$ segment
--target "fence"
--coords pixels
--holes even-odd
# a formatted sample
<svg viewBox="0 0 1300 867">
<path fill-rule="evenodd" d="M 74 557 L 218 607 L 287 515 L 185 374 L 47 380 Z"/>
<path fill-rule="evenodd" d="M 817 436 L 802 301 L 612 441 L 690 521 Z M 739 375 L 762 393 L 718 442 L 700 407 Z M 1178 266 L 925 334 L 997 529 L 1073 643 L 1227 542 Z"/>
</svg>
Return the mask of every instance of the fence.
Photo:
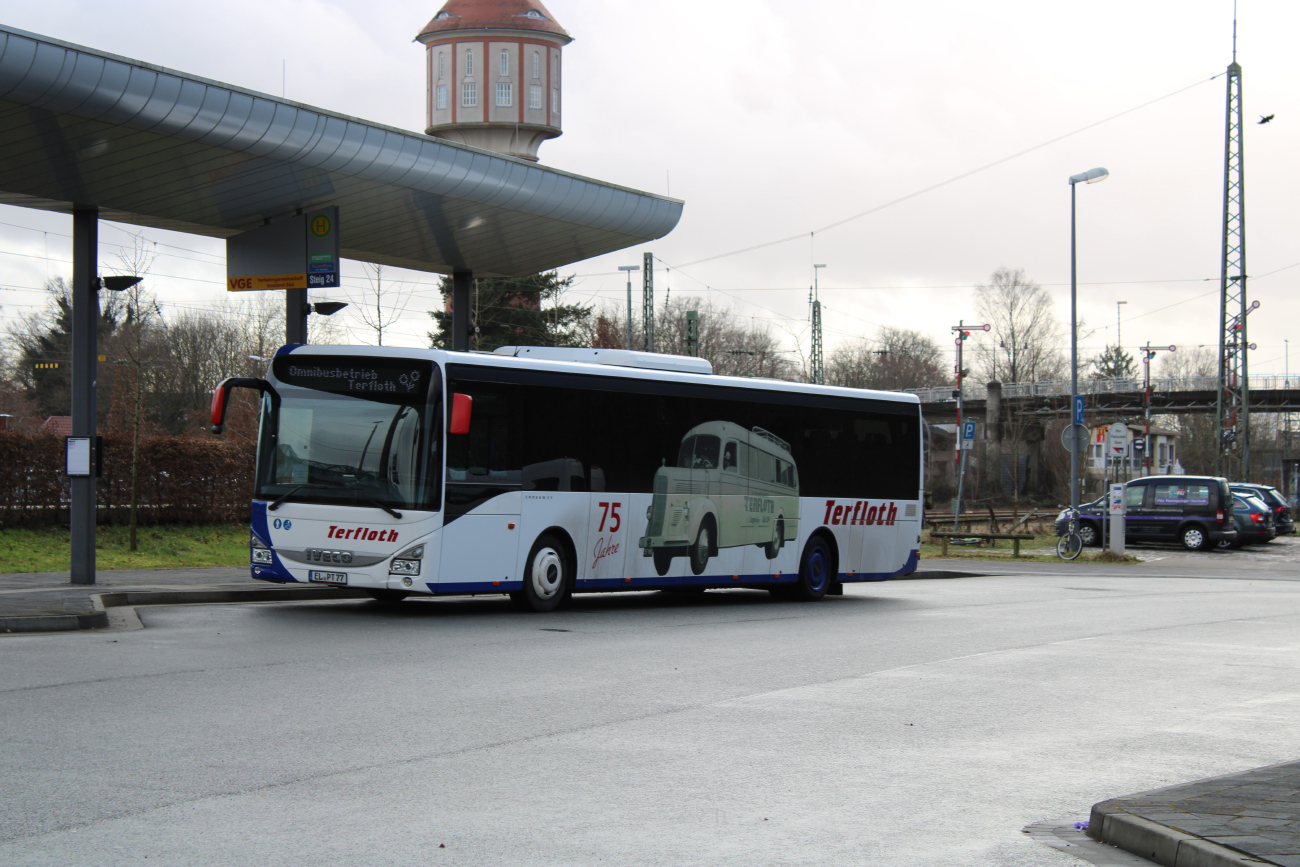
<svg viewBox="0 0 1300 867">
<path fill-rule="evenodd" d="M 1144 390 L 1142 378 L 1110 379 L 1079 378 L 1078 391 L 1079 395 L 1136 393 Z M 1070 395 L 1070 381 L 1006 383 L 1002 386 L 1002 398 Z M 1204 377 L 1152 378 L 1150 384 L 1153 392 L 1216 391 L 1219 385 L 1215 376 Z M 1263 375 L 1249 377 L 1250 391 L 1280 390 L 1293 388 L 1293 381 L 1284 376 Z M 922 403 L 934 403 L 952 399 L 956 386 L 905 389 L 920 397 Z M 974 400 L 987 399 L 986 385 L 967 382 L 963 388 L 964 398 Z"/>
<path fill-rule="evenodd" d="M 254 466 L 254 447 L 252 443 L 183 437 L 151 436 L 140 440 L 138 521 L 143 524 L 245 523 L 249 522 Z M 64 474 L 64 438 L 45 433 L 29 434 L 0 430 L 0 527 L 47 525 L 67 522 L 70 500 L 68 479 Z M 103 475 L 96 484 L 99 520 L 124 525 L 128 519 L 131 485 L 131 441 L 127 433 L 104 436 Z"/>
</svg>

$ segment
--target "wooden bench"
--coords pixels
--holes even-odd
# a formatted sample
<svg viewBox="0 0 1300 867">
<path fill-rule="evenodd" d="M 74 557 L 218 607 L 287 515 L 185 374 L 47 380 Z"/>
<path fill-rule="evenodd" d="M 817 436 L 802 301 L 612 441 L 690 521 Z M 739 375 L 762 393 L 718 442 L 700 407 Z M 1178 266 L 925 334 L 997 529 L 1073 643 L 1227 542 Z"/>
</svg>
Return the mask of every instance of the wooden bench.
<svg viewBox="0 0 1300 867">
<path fill-rule="evenodd" d="M 1018 558 L 1020 554 L 1020 542 L 1036 539 L 1035 534 L 1011 533 L 975 533 L 931 530 L 930 540 L 939 539 L 941 546 L 941 556 L 947 556 L 949 539 L 954 538 L 970 538 L 988 540 L 1013 540 L 1013 557 Z"/>
</svg>

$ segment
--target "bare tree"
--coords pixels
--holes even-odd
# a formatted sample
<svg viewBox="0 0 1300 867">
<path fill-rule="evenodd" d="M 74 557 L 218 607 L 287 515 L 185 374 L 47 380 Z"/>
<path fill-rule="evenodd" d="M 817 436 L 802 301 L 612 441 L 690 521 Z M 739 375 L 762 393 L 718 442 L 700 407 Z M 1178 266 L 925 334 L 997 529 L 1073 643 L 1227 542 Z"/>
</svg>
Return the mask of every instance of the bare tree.
<svg viewBox="0 0 1300 867">
<path fill-rule="evenodd" d="M 972 349 L 981 374 L 985 379 L 1008 383 L 1065 378 L 1068 371 L 1068 359 L 1062 349 L 1065 340 L 1062 328 L 1055 315 L 1053 301 L 1040 285 L 1026 277 L 1022 268 L 1013 270 L 1003 267 L 994 272 L 989 283 L 976 287 L 976 307 L 979 318 L 991 325 L 991 333 L 968 343 L 968 352 Z"/>
<path fill-rule="evenodd" d="M 942 356 L 939 345 L 918 331 L 882 325 L 875 340 L 861 339 L 840 344 L 832 352 L 826 366 L 828 383 L 850 387 L 895 390 L 926 387 L 942 383 L 946 378 L 941 368 Z"/>
<path fill-rule="evenodd" d="M 1169 415 L 1157 417 L 1162 425 L 1179 431 L 1178 458 L 1188 473 L 1207 474 L 1213 471 L 1220 436 L 1216 417 L 1212 412 Z M 1176 380 L 1189 385 L 1209 384 L 1211 390 L 1217 387 L 1218 360 L 1217 348 L 1180 346 L 1177 352 L 1161 353 L 1160 376 Z"/>
<path fill-rule="evenodd" d="M 136 284 L 125 291 L 126 313 L 117 341 L 128 365 L 131 412 L 131 482 L 128 525 L 129 551 L 138 551 L 137 536 L 139 491 L 139 455 L 140 435 L 144 414 L 145 367 L 151 375 L 160 351 L 153 332 L 162 325 L 159 307 L 152 293 L 147 290 L 143 281 L 151 269 L 156 257 L 141 234 L 133 234 L 131 246 L 122 248 L 116 255 L 118 265 L 113 269 L 122 275 L 142 278 Z"/>
<path fill-rule="evenodd" d="M 659 309 L 655 328 L 656 348 L 660 353 L 688 355 L 687 311 L 698 311 L 699 356 L 710 360 L 716 374 L 772 378 L 799 381 L 802 375 L 789 350 L 783 349 L 766 323 L 739 316 L 730 310 L 717 308 L 712 302 L 692 297 L 675 297 Z M 638 345 L 635 333 L 633 345 Z"/>
<path fill-rule="evenodd" d="M 1064 378 L 1068 371 L 1068 359 L 1062 350 L 1063 330 L 1055 315 L 1053 301 L 1040 285 L 1027 278 L 1023 270 L 1002 267 L 995 271 L 988 284 L 976 286 L 976 304 L 979 317 L 991 326 L 990 332 L 967 344 L 985 380 L 1006 383 L 1027 382 Z M 1030 435 L 1038 442 L 1041 432 L 1038 423 L 1008 413 L 992 433 L 984 463 L 986 480 L 1000 490 L 1004 468 L 1003 440 L 1009 441 L 1010 475 L 1014 510 L 1018 514 L 1022 477 L 1020 469 L 1022 445 Z"/>
<path fill-rule="evenodd" d="M 368 331 L 373 332 L 376 345 L 383 346 L 384 331 L 401 318 L 410 300 L 411 290 L 403 283 L 390 281 L 385 288 L 385 267 L 378 264 L 362 263 L 366 273 L 367 287 L 356 294 L 348 293 L 350 300 Z"/>
</svg>

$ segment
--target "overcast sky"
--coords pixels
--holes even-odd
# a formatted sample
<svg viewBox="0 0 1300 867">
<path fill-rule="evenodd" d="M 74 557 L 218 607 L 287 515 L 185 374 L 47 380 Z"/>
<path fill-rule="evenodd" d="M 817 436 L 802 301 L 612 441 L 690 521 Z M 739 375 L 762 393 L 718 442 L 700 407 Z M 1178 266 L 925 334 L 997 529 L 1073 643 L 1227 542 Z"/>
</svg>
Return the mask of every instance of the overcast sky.
<svg viewBox="0 0 1300 867">
<path fill-rule="evenodd" d="M 672 234 L 646 247 L 674 269 L 656 274 L 657 295 L 697 295 L 768 323 L 790 348 L 807 342 L 808 289 L 818 262 L 829 348 L 887 325 L 919 329 L 951 349 L 950 325 L 978 320 L 972 289 L 999 267 L 1021 268 L 1053 295 L 1063 322 L 1069 315 L 1069 175 L 1103 165 L 1112 177 L 1078 190 L 1080 311 L 1093 331 L 1080 350 L 1090 356 L 1115 339 L 1117 309 L 1123 313 L 1123 344 L 1218 345 L 1226 68 L 1232 57 L 1232 0 L 1092 0 L 1088 2 L 839 2 L 550 0 L 547 7 L 576 40 L 565 49 L 565 134 L 540 148 L 545 165 L 685 200 L 684 217 Z M 423 47 L 411 40 L 440 6 L 411 0 L 184 3 L 173 0 L 0 0 L 4 24 L 269 93 L 322 108 L 417 131 L 425 126 Z M 1241 0 L 1237 49 L 1245 84 L 1248 293 L 1263 306 L 1250 318 L 1251 372 L 1283 374 L 1291 326 L 1300 319 L 1297 155 L 1300 151 L 1300 4 L 1283 0 Z M 6 321 L 41 301 L 37 288 L 49 276 L 69 273 L 70 217 L 0 207 L 0 314 Z M 160 246 L 153 287 L 167 304 L 203 307 L 224 296 L 223 243 L 145 229 Z M 641 262 L 641 248 L 573 264 L 575 302 L 624 303 L 625 285 L 615 266 Z M 413 292 L 405 320 L 384 342 L 423 345 L 435 296 L 434 275 L 398 272 Z M 100 233 L 106 264 L 124 233 L 107 226 Z M 361 267 L 345 265 L 345 288 L 360 289 Z M 794 240 L 735 255 L 724 254 L 793 236 Z"/>
</svg>

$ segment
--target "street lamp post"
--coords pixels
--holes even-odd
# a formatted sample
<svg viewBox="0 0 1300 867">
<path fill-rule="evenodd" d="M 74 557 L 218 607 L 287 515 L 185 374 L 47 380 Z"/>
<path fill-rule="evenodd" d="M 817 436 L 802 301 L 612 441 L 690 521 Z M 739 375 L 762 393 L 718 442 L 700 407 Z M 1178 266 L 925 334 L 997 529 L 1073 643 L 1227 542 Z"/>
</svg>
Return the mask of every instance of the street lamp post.
<svg viewBox="0 0 1300 867">
<path fill-rule="evenodd" d="M 1078 396 L 1077 295 L 1076 219 L 1075 190 L 1078 183 L 1097 183 L 1108 177 L 1108 171 L 1104 168 L 1099 167 L 1069 177 L 1071 196 L 1070 239 L 1071 299 L 1070 330 L 1071 334 L 1071 426 L 1074 422 L 1073 415 Z M 1072 512 L 1077 511 L 1079 502 L 1079 464 L 1078 437 L 1073 435 L 1070 438 L 1072 448 L 1070 461 L 1071 473 L 1070 487 Z"/>
<path fill-rule="evenodd" d="M 640 266 L 618 266 L 618 270 L 627 272 L 627 320 L 625 344 L 625 348 L 632 349 L 632 294 L 631 273 L 640 270 Z"/>
<path fill-rule="evenodd" d="M 1122 350 L 1122 320 L 1120 308 L 1128 303 L 1126 300 L 1116 301 L 1117 307 L 1117 341 L 1116 339 L 1117 355 L 1116 362 L 1118 362 L 1118 357 Z"/>
</svg>

